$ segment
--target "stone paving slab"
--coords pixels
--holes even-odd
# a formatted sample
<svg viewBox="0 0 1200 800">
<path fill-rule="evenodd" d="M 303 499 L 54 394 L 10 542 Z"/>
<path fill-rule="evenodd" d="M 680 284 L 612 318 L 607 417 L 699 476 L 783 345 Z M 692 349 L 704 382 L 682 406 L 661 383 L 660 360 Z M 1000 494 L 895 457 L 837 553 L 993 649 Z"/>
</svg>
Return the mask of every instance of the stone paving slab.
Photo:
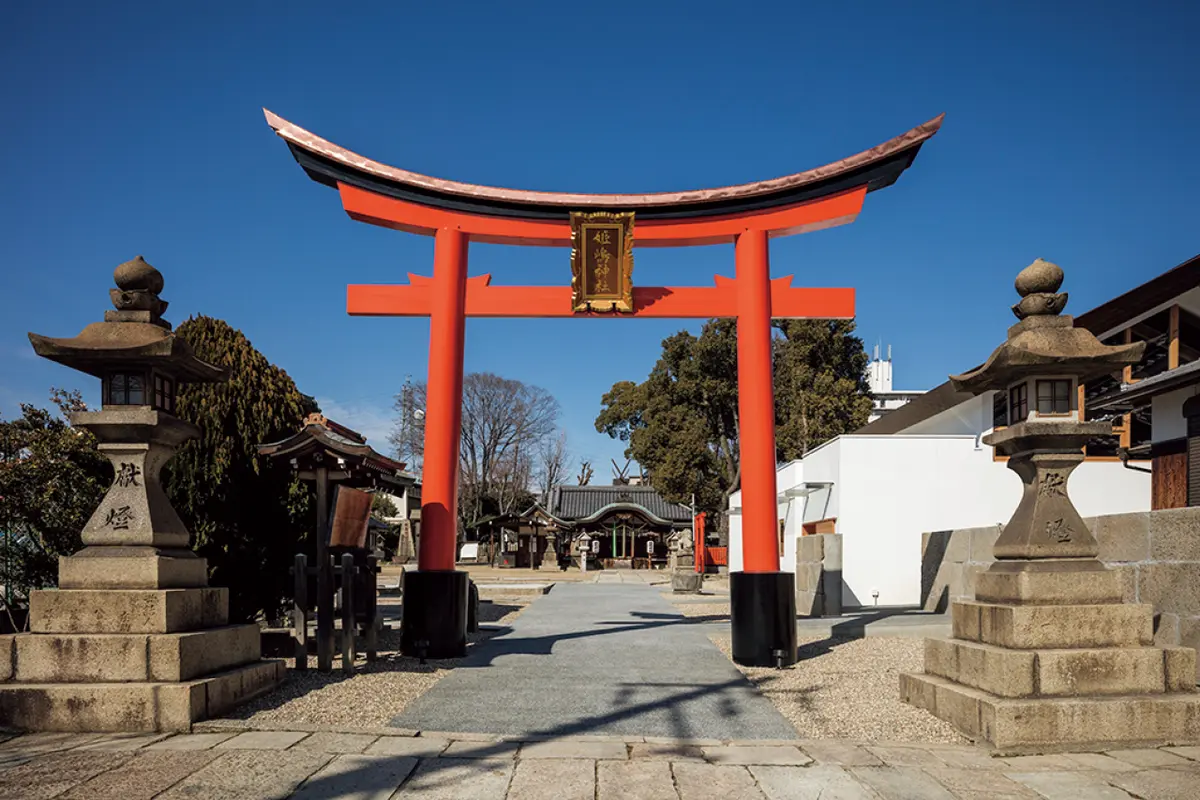
<svg viewBox="0 0 1200 800">
<path fill-rule="evenodd" d="M 521 759 L 579 759 L 602 760 L 612 759 L 623 760 L 627 758 L 627 747 L 624 743 L 608 742 L 591 742 L 564 740 L 565 741 L 539 742 L 523 746 L 520 752 Z"/>
<path fill-rule="evenodd" d="M 252 731 L 239 734 L 228 740 L 216 745 L 216 750 L 229 750 L 233 749 L 252 750 L 285 750 L 307 737 L 308 733 L 291 731 Z"/>
<path fill-rule="evenodd" d="M 592 800 L 739 800 L 890 800 L 1011 800 L 1196 798 L 1200 779 L 1200 746 L 995 758 L 985 749 L 956 745 L 913 745 L 833 741 L 768 744 L 755 740 L 696 745 L 685 739 L 652 743 L 599 736 L 523 742 L 452 734 L 387 737 L 320 731 L 245 731 L 165 736 L 30 735 L 0 743 L 0 798 L 88 800 L 192 799 L 327 798 L 366 800 L 442 799 L 523 800 L 586 798 Z M 227 746 L 239 738 L 244 746 Z"/>
<path fill-rule="evenodd" d="M 450 744 L 449 740 L 445 739 L 420 737 L 416 738 L 399 737 L 395 738 L 380 738 L 366 749 L 366 755 L 392 755 L 422 757 L 431 757 L 436 756 L 443 752 Z"/>
<path fill-rule="evenodd" d="M 1188 764 L 1190 760 L 1182 756 L 1156 749 L 1123 749 L 1106 751 L 1108 756 L 1138 767 L 1148 768 L 1180 766 Z"/>
<path fill-rule="evenodd" d="M 878 800 L 878 794 L 852 777 L 843 767 L 825 765 L 807 768 L 800 772 L 795 768 L 776 766 L 750 766 L 749 771 L 768 800 Z"/>
<path fill-rule="evenodd" d="M 106 753 L 52 752 L 40 756 L 28 762 L 0 771 L 0 798 L 16 800 L 38 800 L 56 797 L 91 779 L 100 774 L 121 766 L 133 756 L 128 753 Z"/>
<path fill-rule="evenodd" d="M 470 740 L 466 741 L 453 741 L 440 755 L 447 758 L 504 759 L 512 760 L 516 758 L 517 753 L 521 746 L 520 742 L 495 741 L 491 742 Z"/>
<path fill-rule="evenodd" d="M 676 761 L 704 761 L 704 753 L 701 747 L 689 745 L 654 744 L 643 744 L 630 745 L 630 758 L 636 760 Z"/>
<path fill-rule="evenodd" d="M 884 800 L 956 800 L 953 794 L 929 774 L 916 767 L 899 766 L 890 768 L 878 767 L 854 767 L 849 770 L 858 780 L 872 788 Z"/>
<path fill-rule="evenodd" d="M 711 748 L 701 748 L 705 759 L 714 764 L 759 765 L 779 765 L 804 766 L 812 763 L 813 759 L 806 755 L 796 747 L 778 746 L 724 746 Z"/>
<path fill-rule="evenodd" d="M 332 733 L 322 733 L 318 732 L 310 735 L 293 745 L 293 749 L 301 750 L 309 750 L 332 754 L 361 754 L 380 737 L 367 734 Z"/>
<path fill-rule="evenodd" d="M 208 750 L 238 734 L 231 733 L 198 733 L 177 735 L 150 745 L 146 749 L 151 751 L 166 750 L 171 751 Z"/>
<path fill-rule="evenodd" d="M 723 766 L 707 764 L 677 763 L 672 766 L 678 793 L 681 798 L 720 798 L 724 800 L 763 800 L 766 796 L 758 788 L 752 774 L 745 767 L 730 765 Z"/>
<path fill-rule="evenodd" d="M 597 762 L 596 769 L 597 786 L 596 795 L 597 800 L 670 800 L 677 797 L 670 763 L 664 761 L 646 760 L 629 762 L 611 761 Z"/>
<path fill-rule="evenodd" d="M 188 776 L 158 797 L 162 800 L 197 800 L 264 800 L 268 798 L 286 798 L 302 783 L 334 758 L 330 755 L 305 751 L 261 750 L 224 751 L 206 766 Z"/>
<path fill-rule="evenodd" d="M 126 751 L 136 751 L 146 746 L 167 738 L 168 734 L 109 734 L 97 740 L 74 749 L 82 751 L 119 752 Z"/>
<path fill-rule="evenodd" d="M 508 792 L 507 800 L 594 800 L 596 792 L 596 764 L 589 760 L 573 760 L 562 762 L 551 760 L 528 760 L 517 763 Z"/>
<path fill-rule="evenodd" d="M 491 760 L 442 759 L 423 760 L 415 772 L 403 786 L 397 797 L 406 800 L 497 800 L 506 796 L 515 765 L 511 762 Z"/>
<path fill-rule="evenodd" d="M 221 756 L 218 752 L 207 751 L 166 751 L 146 752 L 94 777 L 60 796 L 64 800 L 150 800 Z"/>
<path fill-rule="evenodd" d="M 337 757 L 307 779 L 297 792 L 290 796 L 296 800 L 326 800 L 330 798 L 353 798 L 357 800 L 389 800 L 400 785 L 416 768 L 418 759 L 410 757 L 370 756 L 355 754 L 345 754 Z"/>
<path fill-rule="evenodd" d="M 1126 800 L 1130 800 L 1130 795 L 1121 789 L 1111 785 L 1095 773 L 1084 771 L 1066 772 L 1044 771 L 1025 773 L 1007 773 L 1010 778 L 1034 790 L 1048 800 Z"/>
</svg>

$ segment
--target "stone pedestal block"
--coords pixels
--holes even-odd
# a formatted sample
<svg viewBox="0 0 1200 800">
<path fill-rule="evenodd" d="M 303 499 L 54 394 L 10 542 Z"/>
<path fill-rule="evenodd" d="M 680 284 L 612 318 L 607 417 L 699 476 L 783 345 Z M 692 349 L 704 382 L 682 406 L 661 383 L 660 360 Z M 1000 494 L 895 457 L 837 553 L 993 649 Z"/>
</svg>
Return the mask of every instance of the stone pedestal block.
<svg viewBox="0 0 1200 800">
<path fill-rule="evenodd" d="M 78 732 L 132 732 L 187 731 L 195 721 L 220 715 L 239 704 L 276 686 L 284 678 L 285 662 L 266 660 L 243 665 L 195 680 L 175 682 L 0 683 L 0 719 L 8 726 L 23 730 Z"/>
<path fill-rule="evenodd" d="M 228 625 L 228 590 L 224 588 L 206 587 L 187 589 L 134 590 L 34 590 L 30 597 L 30 630 L 35 633 L 173 633 Z"/>
<path fill-rule="evenodd" d="M 151 589 L 204 587 L 207 583 L 207 562 L 190 551 L 166 551 L 155 548 L 110 546 L 106 547 L 90 547 L 72 556 L 59 559 L 59 588 L 64 589 Z"/>
<path fill-rule="evenodd" d="M 672 588 L 675 593 L 699 593 L 703 585 L 703 575 L 694 571 L 694 569 L 676 569 L 672 574 Z"/>
<path fill-rule="evenodd" d="M 949 722 L 969 737 L 989 744 L 1001 754 L 1089 750 L 1122 746 L 1146 747 L 1200 740 L 1200 693 L 1184 692 L 1096 697 L 1048 698 L 1004 698 L 936 676 L 925 674 L 901 674 L 900 693 L 905 702 L 924 709 Z"/>
</svg>

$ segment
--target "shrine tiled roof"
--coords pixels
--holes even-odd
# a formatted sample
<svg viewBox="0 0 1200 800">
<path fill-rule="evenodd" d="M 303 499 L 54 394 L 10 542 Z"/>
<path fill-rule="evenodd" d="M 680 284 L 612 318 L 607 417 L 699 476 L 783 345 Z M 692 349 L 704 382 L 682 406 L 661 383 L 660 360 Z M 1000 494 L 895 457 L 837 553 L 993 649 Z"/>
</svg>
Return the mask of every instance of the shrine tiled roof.
<svg viewBox="0 0 1200 800">
<path fill-rule="evenodd" d="M 690 524 L 692 517 L 691 509 L 683 505 L 666 501 L 653 487 L 620 485 L 612 486 L 589 486 L 559 486 L 554 488 L 550 500 L 549 513 L 561 520 L 573 522 L 593 517 L 606 508 L 639 507 L 653 516 L 672 523 Z"/>
</svg>

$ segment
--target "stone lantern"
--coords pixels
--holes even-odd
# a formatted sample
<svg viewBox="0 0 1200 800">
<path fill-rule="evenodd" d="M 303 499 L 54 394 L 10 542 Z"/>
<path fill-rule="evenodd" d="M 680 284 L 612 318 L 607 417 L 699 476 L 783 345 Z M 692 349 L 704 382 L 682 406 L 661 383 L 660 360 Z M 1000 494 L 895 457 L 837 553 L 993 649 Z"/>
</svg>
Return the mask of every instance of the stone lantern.
<svg viewBox="0 0 1200 800">
<path fill-rule="evenodd" d="M 1098 560 L 1099 544 L 1069 498 L 1068 478 L 1084 458 L 1084 446 L 1094 437 L 1111 433 L 1112 423 L 1082 420 L 1077 399 L 1080 385 L 1140 361 L 1145 343 L 1106 346 L 1062 313 L 1067 301 L 1061 268 L 1039 259 L 1020 273 L 1015 283 L 1022 300 L 1012 308 L 1019 321 L 1009 329 L 1007 339 L 980 368 L 950 378 L 956 390 L 979 394 L 989 391 L 1004 392 L 1008 402 L 1008 425 L 985 437 L 1023 482 L 1022 500 L 993 546 L 994 563 L 977 578 L 975 601 L 952 604 L 952 639 L 926 639 L 925 674 L 901 674 L 902 698 L 952 723 L 969 736 L 1006 752 L 1086 749 L 1098 745 L 1195 741 L 1200 739 L 1200 695 L 1195 692 L 1195 650 L 1153 647 L 1153 606 L 1125 602 L 1119 573 Z"/>
<path fill-rule="evenodd" d="M 115 309 L 71 339 L 28 334 L 36 354 L 101 379 L 101 410 L 71 414 L 71 423 L 92 433 L 114 469 L 113 483 L 82 531 L 83 550 L 59 561 L 59 588 L 30 593 L 30 633 L 0 638 L 0 663 L 12 667 L 0 673 L 0 726 L 27 730 L 153 731 L 190 729 L 192 721 L 219 713 L 276 684 L 283 677 L 283 662 L 260 661 L 260 636 L 257 625 L 228 625 L 228 589 L 208 587 L 206 562 L 189 549 L 189 532 L 168 500 L 159 478 L 162 469 L 183 442 L 201 435 L 196 425 L 175 416 L 176 393 L 180 384 L 227 380 L 225 370 L 199 359 L 161 316 L 168 304 L 159 297 L 164 284 L 162 275 L 140 257 L 117 267 L 111 297 Z"/>
</svg>

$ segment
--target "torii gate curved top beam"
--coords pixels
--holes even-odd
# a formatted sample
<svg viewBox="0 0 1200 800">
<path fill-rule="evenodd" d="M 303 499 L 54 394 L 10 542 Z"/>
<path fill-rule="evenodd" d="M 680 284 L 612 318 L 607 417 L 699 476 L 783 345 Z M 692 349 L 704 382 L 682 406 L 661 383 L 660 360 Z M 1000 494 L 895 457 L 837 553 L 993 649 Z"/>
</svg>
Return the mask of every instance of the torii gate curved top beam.
<svg viewBox="0 0 1200 800">
<path fill-rule="evenodd" d="M 506 189 L 435 178 L 377 162 L 338 146 L 264 109 L 266 119 L 311 178 L 339 190 L 345 209 L 353 219 L 428 236 L 443 228 L 458 229 L 474 241 L 508 244 L 570 246 L 569 211 L 608 210 L 635 211 L 637 216 L 636 246 L 671 246 L 728 243 L 747 228 L 767 231 L 771 238 L 851 223 L 860 212 L 865 193 L 891 185 L 914 160 L 923 143 L 939 131 L 944 114 L 875 147 L 831 164 L 773 179 L 719 188 L 640 194 L 578 194 Z"/>
</svg>

